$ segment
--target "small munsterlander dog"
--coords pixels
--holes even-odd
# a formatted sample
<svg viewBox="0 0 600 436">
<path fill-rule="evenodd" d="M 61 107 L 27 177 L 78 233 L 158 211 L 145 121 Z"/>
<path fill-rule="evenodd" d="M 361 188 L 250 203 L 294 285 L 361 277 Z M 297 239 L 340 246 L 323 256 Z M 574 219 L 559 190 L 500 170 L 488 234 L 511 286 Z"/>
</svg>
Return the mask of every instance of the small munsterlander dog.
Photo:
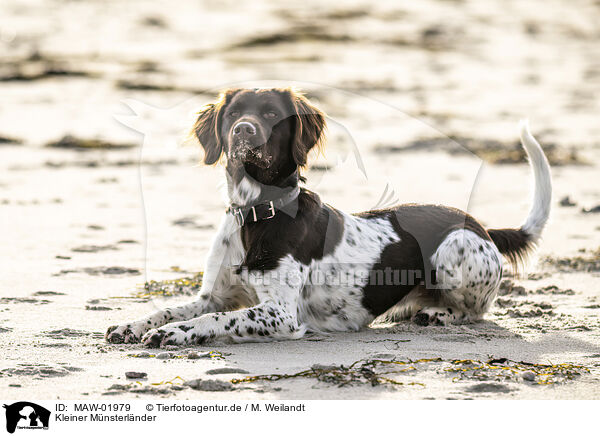
<svg viewBox="0 0 600 436">
<path fill-rule="evenodd" d="M 494 301 L 502 274 L 503 256 L 512 264 L 520 263 L 534 247 L 549 216 L 551 197 L 551 176 L 547 159 L 524 123 L 521 127 L 521 141 L 528 155 L 535 178 L 533 205 L 529 216 L 519 229 L 487 229 L 465 212 L 444 206 L 411 204 L 350 215 L 321 202 L 319 195 L 298 186 L 303 179 L 298 170 L 306 164 L 309 151 L 320 144 L 325 124 L 324 114 L 311 105 L 305 97 L 291 89 L 233 89 L 223 92 L 215 103 L 207 105 L 199 114 L 194 130 L 205 151 L 204 163 L 213 165 L 225 154 L 227 184 L 230 203 L 208 254 L 201 289 L 196 300 L 181 306 L 158 311 L 145 318 L 109 328 L 105 338 L 110 342 L 141 342 L 147 346 L 198 344 L 213 338 L 227 338 L 237 341 L 263 341 L 301 338 L 307 331 L 342 331 L 357 330 L 384 314 L 390 319 L 411 319 L 419 325 L 465 323 L 479 320 Z"/>
</svg>

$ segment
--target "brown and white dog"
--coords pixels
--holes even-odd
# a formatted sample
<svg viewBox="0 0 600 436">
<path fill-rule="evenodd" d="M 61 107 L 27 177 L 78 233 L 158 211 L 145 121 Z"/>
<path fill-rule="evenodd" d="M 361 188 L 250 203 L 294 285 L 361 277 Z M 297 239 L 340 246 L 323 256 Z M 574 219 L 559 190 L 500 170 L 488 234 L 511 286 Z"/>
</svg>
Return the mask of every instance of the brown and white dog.
<svg viewBox="0 0 600 436">
<path fill-rule="evenodd" d="M 487 230 L 471 216 L 457 209 L 442 206 L 410 204 L 350 215 L 321 202 L 317 194 L 298 186 L 303 180 L 298 171 L 306 164 L 309 151 L 320 144 L 326 122 L 323 113 L 311 105 L 305 97 L 290 89 L 235 89 L 226 91 L 200 112 L 194 131 L 205 151 L 204 163 L 213 165 L 226 155 L 226 175 L 230 204 L 210 249 L 198 298 L 189 304 L 158 311 L 145 318 L 109 328 L 105 338 L 110 342 L 141 342 L 147 346 L 198 344 L 213 338 L 227 338 L 237 341 L 257 341 L 301 338 L 306 331 L 356 331 L 383 314 L 394 319 L 411 319 L 419 325 L 474 322 L 480 319 L 493 302 L 502 276 L 503 256 L 514 265 L 522 261 L 537 243 L 549 215 L 551 199 L 550 168 L 542 150 L 523 122 L 521 126 L 521 139 L 535 177 L 533 206 L 525 223 L 518 229 Z"/>
</svg>

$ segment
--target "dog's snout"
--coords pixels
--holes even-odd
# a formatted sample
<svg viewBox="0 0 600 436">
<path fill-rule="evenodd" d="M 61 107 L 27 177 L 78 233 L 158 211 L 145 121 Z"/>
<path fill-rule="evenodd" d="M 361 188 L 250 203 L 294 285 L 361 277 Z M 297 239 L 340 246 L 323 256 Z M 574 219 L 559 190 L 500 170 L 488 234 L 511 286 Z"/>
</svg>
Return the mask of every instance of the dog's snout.
<svg viewBox="0 0 600 436">
<path fill-rule="evenodd" d="M 245 122 L 240 122 L 234 125 L 233 130 L 234 135 L 237 136 L 253 136 L 257 134 L 256 128 L 252 123 L 244 121 Z"/>
</svg>

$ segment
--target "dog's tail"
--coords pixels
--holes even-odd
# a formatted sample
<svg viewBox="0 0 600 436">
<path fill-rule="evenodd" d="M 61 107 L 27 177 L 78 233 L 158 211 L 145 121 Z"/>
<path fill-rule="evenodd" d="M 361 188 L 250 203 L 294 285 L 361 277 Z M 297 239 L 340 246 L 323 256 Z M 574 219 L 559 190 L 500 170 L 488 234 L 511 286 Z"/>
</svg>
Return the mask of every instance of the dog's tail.
<svg viewBox="0 0 600 436">
<path fill-rule="evenodd" d="M 524 120 L 520 124 L 520 135 L 522 144 L 529 158 L 529 163 L 534 175 L 534 188 L 533 203 L 529 214 L 526 220 L 519 229 L 492 229 L 488 230 L 489 235 L 499 250 L 507 259 L 515 269 L 523 264 L 540 239 L 542 231 L 549 217 L 552 193 L 552 183 L 549 163 L 541 147 L 529 130 L 528 122 Z"/>
</svg>

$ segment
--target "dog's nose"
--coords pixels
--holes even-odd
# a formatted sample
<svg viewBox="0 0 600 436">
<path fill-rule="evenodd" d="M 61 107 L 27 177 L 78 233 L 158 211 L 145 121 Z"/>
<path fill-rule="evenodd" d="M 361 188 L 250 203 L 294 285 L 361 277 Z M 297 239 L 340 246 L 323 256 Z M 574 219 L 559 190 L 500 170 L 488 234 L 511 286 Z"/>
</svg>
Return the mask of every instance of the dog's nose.
<svg viewBox="0 0 600 436">
<path fill-rule="evenodd" d="M 240 122 L 236 124 L 233 128 L 233 132 L 235 136 L 252 136 L 256 135 L 256 129 L 254 125 L 252 123 L 244 121 L 245 122 Z"/>
</svg>

